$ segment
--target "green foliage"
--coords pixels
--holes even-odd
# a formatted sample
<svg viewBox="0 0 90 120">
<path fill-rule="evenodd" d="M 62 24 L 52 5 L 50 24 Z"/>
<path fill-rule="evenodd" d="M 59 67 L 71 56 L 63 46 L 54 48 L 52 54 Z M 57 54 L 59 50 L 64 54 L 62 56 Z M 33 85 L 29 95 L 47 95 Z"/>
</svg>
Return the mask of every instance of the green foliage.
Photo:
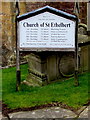
<svg viewBox="0 0 90 120">
<path fill-rule="evenodd" d="M 39 105 L 46 104 L 54 102 L 63 102 L 63 103 L 68 105 L 74 108 L 78 108 L 84 106 L 82 105 L 88 102 L 88 81 L 90 78 L 90 73 L 85 73 L 81 75 L 79 75 L 79 81 L 80 85 L 77 87 L 74 86 L 74 78 L 72 78 L 68 79 L 63 82 L 60 82 L 60 81 L 49 84 L 45 86 L 39 87 L 30 87 L 26 85 L 23 84 L 19 87 L 21 87 L 21 90 L 18 92 L 16 92 L 16 68 L 14 67 L 12 68 L 4 69 L 2 73 L 3 77 L 2 88 L 3 94 L 2 98 L 4 103 L 8 105 L 9 108 L 15 108 L 30 107 Z M 22 65 L 21 68 L 21 75 L 22 81 L 25 80 L 26 76 L 27 76 L 27 70 L 28 66 L 26 65 Z"/>
</svg>

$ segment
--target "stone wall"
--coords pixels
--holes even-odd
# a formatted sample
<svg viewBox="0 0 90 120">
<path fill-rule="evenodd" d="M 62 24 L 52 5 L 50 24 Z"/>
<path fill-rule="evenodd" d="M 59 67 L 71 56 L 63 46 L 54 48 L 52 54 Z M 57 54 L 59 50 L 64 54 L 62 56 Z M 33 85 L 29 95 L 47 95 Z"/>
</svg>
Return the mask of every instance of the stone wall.
<svg viewBox="0 0 90 120">
<path fill-rule="evenodd" d="M 75 3 L 73 2 L 27 2 L 26 5 L 27 12 L 30 12 L 31 11 L 42 7 L 48 5 L 57 9 L 67 12 L 71 14 L 75 14 L 74 11 L 74 7 Z M 79 11 L 79 18 L 81 21 L 81 22 L 86 24 L 87 22 L 87 3 L 85 2 L 80 2 L 79 5 L 80 10 Z"/>
<path fill-rule="evenodd" d="M 1 5 L 2 6 L 2 10 L 1 10 L 2 12 L 0 14 L 2 19 L 1 23 L 2 23 L 0 26 L 1 26 L 0 29 L 1 32 L 2 30 L 2 34 L 0 36 L 2 35 L 1 39 L 2 37 L 2 66 L 10 65 L 16 63 L 16 40 L 15 25 L 15 16 L 16 18 L 15 9 L 15 3 L 13 2 L 2 2 Z M 24 14 L 26 10 L 25 5 L 25 3 L 23 2 L 21 3 L 20 4 L 20 14 Z"/>
<path fill-rule="evenodd" d="M 14 17 L 14 13 L 13 9 L 14 11 L 14 7 L 13 3 L 9 2 L 2 2 L 2 59 L 3 63 L 1 64 L 4 66 L 8 64 L 6 63 L 9 63 L 14 51 L 15 47 L 15 28 Z"/>
<path fill-rule="evenodd" d="M 26 4 L 27 12 L 29 12 L 39 8 L 43 7 L 47 5 L 55 8 L 69 13 L 73 13 L 74 7 L 74 3 L 73 2 L 69 3 L 71 2 L 67 3 L 69 2 L 27 2 Z"/>
</svg>

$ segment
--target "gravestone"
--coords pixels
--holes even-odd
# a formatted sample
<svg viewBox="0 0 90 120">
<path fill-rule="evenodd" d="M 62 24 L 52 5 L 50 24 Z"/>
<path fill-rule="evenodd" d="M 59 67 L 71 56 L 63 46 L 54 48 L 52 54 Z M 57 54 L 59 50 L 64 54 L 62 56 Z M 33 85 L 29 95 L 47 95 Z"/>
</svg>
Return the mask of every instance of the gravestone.
<svg viewBox="0 0 90 120">
<path fill-rule="evenodd" d="M 69 14 L 51 7 L 50 6 L 46 6 L 44 7 L 17 17 L 19 34 L 18 36 L 19 40 L 18 44 L 19 43 L 18 47 L 20 51 L 30 51 L 30 54 L 28 58 L 28 62 L 29 66 L 28 71 L 29 72 L 26 81 L 31 85 L 44 85 L 56 80 L 60 78 L 65 74 L 68 75 L 69 71 L 74 71 L 75 66 L 73 65 L 75 64 L 70 64 L 69 60 L 70 60 L 67 56 L 67 55 L 72 56 L 71 58 L 73 58 L 75 51 L 77 51 L 77 38 L 76 40 L 77 34 L 77 17 L 74 15 Z M 67 64 L 68 68 L 67 67 L 64 69 L 69 69 L 65 72 L 67 73 L 62 74 L 61 72 L 60 65 Z M 60 64 L 61 58 L 61 57 L 65 55 L 66 55 L 65 57 L 66 61 Z"/>
<path fill-rule="evenodd" d="M 80 42 L 79 40 L 80 54 L 80 62 L 81 72 L 83 72 L 90 71 L 90 37 L 87 35 L 79 35 L 79 38 Z"/>
<path fill-rule="evenodd" d="M 85 43 L 81 48 L 81 63 L 82 71 L 85 72 L 86 71 L 90 71 L 90 64 L 89 66 L 90 62 L 90 44 L 85 45 Z"/>
<path fill-rule="evenodd" d="M 83 24 L 79 24 L 79 30 L 78 34 L 79 32 L 78 37 L 79 40 L 78 40 L 80 51 L 79 50 L 80 62 L 80 70 L 81 72 L 90 71 L 90 61 L 89 63 L 90 59 L 90 51 L 89 53 L 90 49 L 90 36 L 87 35 L 87 25 Z"/>
</svg>

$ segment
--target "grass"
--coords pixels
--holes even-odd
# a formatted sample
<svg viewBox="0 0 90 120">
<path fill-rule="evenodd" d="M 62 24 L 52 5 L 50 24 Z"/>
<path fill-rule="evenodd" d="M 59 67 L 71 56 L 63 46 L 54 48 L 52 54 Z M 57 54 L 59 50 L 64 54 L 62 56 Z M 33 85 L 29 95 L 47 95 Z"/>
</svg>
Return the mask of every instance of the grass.
<svg viewBox="0 0 90 120">
<path fill-rule="evenodd" d="M 2 94 L 3 92 L 2 98 L 3 102 L 8 105 L 9 108 L 20 108 L 31 107 L 46 104 L 54 102 L 64 102 L 62 103 L 66 104 L 71 107 L 76 108 L 76 109 L 81 107 L 86 103 L 88 102 L 88 79 L 90 79 L 90 73 L 85 73 L 81 75 L 79 75 L 79 81 L 80 85 L 77 87 L 74 86 L 74 78 L 71 78 L 63 82 L 57 81 L 59 82 L 52 83 L 48 85 L 40 87 L 29 87 L 25 85 L 21 85 L 21 90 L 18 92 L 16 92 L 16 69 L 14 66 L 13 68 L 3 69 L 2 76 L 3 76 L 2 79 L 3 83 L 2 86 Z M 22 65 L 21 68 L 21 75 L 22 81 L 25 80 L 27 73 L 27 65 Z"/>
<path fill-rule="evenodd" d="M 0 70 L 0 102 L 2 99 L 2 70 Z"/>
</svg>

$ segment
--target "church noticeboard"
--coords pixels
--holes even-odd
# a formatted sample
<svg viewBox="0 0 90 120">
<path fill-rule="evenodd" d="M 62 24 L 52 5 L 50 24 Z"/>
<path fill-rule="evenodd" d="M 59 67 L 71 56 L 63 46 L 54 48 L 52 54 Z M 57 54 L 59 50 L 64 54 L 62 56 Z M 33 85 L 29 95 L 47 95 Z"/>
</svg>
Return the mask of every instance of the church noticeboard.
<svg viewBox="0 0 90 120">
<path fill-rule="evenodd" d="M 17 18 L 18 22 L 18 31 L 19 45 L 19 49 L 22 50 L 39 51 L 47 51 L 45 50 L 51 51 L 55 50 L 56 51 L 75 51 L 75 47 L 76 41 L 75 42 L 76 28 L 76 16 L 66 13 L 48 6 L 45 7 L 40 9 L 39 9 L 33 12 L 31 12 L 27 14 L 20 16 Z"/>
</svg>

